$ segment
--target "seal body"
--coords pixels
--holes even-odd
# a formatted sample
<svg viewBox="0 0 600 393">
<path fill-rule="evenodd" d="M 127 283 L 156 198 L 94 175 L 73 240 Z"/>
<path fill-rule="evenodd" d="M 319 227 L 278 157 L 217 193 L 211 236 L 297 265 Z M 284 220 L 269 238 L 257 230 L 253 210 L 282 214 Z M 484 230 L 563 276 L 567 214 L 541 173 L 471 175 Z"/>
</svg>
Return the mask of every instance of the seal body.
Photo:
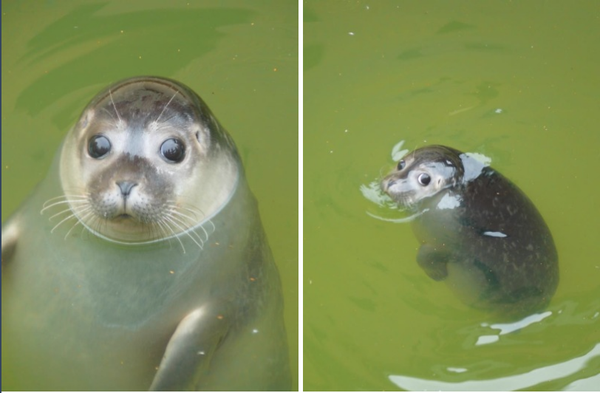
<svg viewBox="0 0 600 393">
<path fill-rule="evenodd" d="M 543 309 L 548 303 L 556 290 L 559 278 L 557 253 L 550 230 L 529 198 L 513 183 L 494 169 L 483 164 L 469 155 L 445 146 L 428 146 L 414 151 L 401 160 L 392 172 L 382 180 L 382 188 L 398 205 L 414 212 L 413 231 L 421 244 L 416 261 L 429 277 L 435 280 L 444 280 L 463 302 L 474 307 L 489 310 L 505 316 L 521 317 Z"/>
<path fill-rule="evenodd" d="M 180 83 L 162 78 L 142 77 L 121 81 L 100 94 L 89 104 L 77 125 L 70 131 L 46 178 L 3 227 L 2 258 L 2 388 L 12 390 L 281 390 L 291 389 L 290 374 L 279 277 L 261 223 L 255 199 L 247 185 L 235 145 L 198 96 Z"/>
</svg>

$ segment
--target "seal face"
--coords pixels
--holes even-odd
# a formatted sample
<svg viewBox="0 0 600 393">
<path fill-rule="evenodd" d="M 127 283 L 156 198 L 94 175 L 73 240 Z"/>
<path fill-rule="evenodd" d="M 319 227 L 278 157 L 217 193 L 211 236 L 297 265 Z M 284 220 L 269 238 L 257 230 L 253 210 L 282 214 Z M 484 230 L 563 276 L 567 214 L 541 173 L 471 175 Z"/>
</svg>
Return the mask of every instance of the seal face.
<svg viewBox="0 0 600 393">
<path fill-rule="evenodd" d="M 279 276 L 259 216 L 257 204 L 248 186 L 235 144 L 202 100 L 193 91 L 176 81 L 155 77 L 137 77 L 118 82 L 97 95 L 84 110 L 78 122 L 68 134 L 46 178 L 2 228 L 2 388 L 14 390 L 290 390 L 291 382 Z"/>
<path fill-rule="evenodd" d="M 186 231 L 219 209 L 234 189 L 237 178 L 237 167 L 231 164 L 235 147 L 202 100 L 183 85 L 159 78 L 137 78 L 112 86 L 99 94 L 85 109 L 80 119 L 64 143 L 60 167 L 60 177 L 66 200 L 80 223 L 91 231 L 112 241 L 126 243 L 140 243 L 164 239 Z M 202 192 L 190 185 L 203 184 Z"/>
<path fill-rule="evenodd" d="M 445 281 L 461 300 L 472 306 L 489 310 L 511 317 L 523 316 L 541 309 L 548 304 L 558 285 L 558 256 L 550 231 L 542 217 L 528 197 L 513 183 L 498 172 L 460 151 L 444 146 L 428 146 L 414 151 L 401 160 L 393 171 L 382 180 L 381 187 L 398 205 L 416 213 L 412 228 L 421 245 L 416 259 L 420 266 L 432 279 Z"/>
<path fill-rule="evenodd" d="M 411 154 L 398 162 L 396 170 L 386 177 L 382 183 L 384 191 L 388 193 L 393 200 L 400 205 L 408 208 L 414 206 L 422 199 L 433 196 L 443 189 L 456 185 L 462 175 L 462 166 L 455 155 L 454 150 L 441 146 L 433 146 L 420 154 Z"/>
</svg>

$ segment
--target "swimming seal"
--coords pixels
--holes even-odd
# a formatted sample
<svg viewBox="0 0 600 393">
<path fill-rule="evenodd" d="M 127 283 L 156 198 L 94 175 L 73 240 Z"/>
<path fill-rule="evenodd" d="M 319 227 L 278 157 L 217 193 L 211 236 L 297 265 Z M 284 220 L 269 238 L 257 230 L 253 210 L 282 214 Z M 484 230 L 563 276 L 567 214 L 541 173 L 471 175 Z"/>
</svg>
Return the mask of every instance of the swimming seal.
<svg viewBox="0 0 600 393">
<path fill-rule="evenodd" d="M 247 184 L 235 144 L 198 95 L 177 81 L 155 77 L 137 77 L 118 82 L 97 95 L 86 107 L 57 154 L 47 177 L 2 228 L 2 344 L 3 390 L 283 390 L 292 388 L 279 277 L 264 233 L 255 200 Z"/>
<path fill-rule="evenodd" d="M 559 278 L 557 253 L 550 230 L 529 198 L 513 183 L 494 169 L 455 149 L 443 146 L 429 146 L 415 150 L 399 161 L 396 167 L 381 183 L 382 189 L 400 206 L 414 213 L 413 230 L 421 245 L 417 255 L 417 263 L 433 280 L 444 280 L 462 301 L 474 307 L 486 309 L 505 316 L 521 317 L 544 308 L 548 303 L 556 290 Z"/>
</svg>

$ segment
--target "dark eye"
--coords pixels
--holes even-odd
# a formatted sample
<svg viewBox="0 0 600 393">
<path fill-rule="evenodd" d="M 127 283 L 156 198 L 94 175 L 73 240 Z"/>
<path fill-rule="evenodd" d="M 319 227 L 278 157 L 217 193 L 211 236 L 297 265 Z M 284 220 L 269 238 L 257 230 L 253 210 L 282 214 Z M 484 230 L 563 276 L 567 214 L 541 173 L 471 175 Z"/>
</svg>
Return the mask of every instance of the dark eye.
<svg viewBox="0 0 600 393">
<path fill-rule="evenodd" d="M 185 155 L 185 148 L 182 142 L 177 139 L 174 138 L 165 140 L 159 149 L 163 157 L 169 162 L 178 163 L 182 161 Z"/>
<path fill-rule="evenodd" d="M 100 135 L 96 135 L 89 139 L 88 148 L 88 152 L 91 157 L 96 159 L 100 159 L 106 156 L 110 152 L 111 148 L 111 144 L 107 137 Z"/>
<path fill-rule="evenodd" d="M 400 170 L 404 169 L 406 164 L 404 160 L 400 160 L 397 165 L 397 169 Z"/>
<path fill-rule="evenodd" d="M 421 185 L 426 186 L 430 183 L 431 179 L 431 178 L 428 174 L 424 173 L 423 173 L 419 175 L 417 180 Z"/>
</svg>

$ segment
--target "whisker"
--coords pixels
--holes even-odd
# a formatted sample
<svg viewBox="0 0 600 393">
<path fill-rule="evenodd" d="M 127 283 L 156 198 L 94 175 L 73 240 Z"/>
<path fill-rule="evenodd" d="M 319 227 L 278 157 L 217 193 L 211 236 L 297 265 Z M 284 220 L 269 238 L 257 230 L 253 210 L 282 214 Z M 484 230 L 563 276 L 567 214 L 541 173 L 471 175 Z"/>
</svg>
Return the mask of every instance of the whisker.
<svg viewBox="0 0 600 393">
<path fill-rule="evenodd" d="M 203 215 L 201 216 L 205 216 L 205 213 L 194 205 L 189 203 L 184 203 L 186 202 L 176 204 L 172 201 L 170 201 L 173 207 L 179 208 L 194 213 L 199 213 Z"/>
<path fill-rule="evenodd" d="M 47 200 L 43 203 L 42 207 L 45 207 L 49 205 L 47 204 L 54 203 L 59 203 L 55 201 L 67 201 L 71 200 L 76 201 L 83 200 L 87 200 L 88 198 L 84 196 L 78 195 L 62 195 L 57 197 L 51 198 Z"/>
<path fill-rule="evenodd" d="M 57 213 L 53 215 L 48 218 L 49 221 L 60 215 L 70 211 L 74 212 L 73 213 L 81 215 L 83 213 L 84 213 L 88 212 L 92 210 L 92 207 L 89 205 L 85 205 L 82 207 L 77 207 L 73 206 L 73 209 L 69 208 L 68 208 Z"/>
<path fill-rule="evenodd" d="M 196 211 L 192 209 L 181 206 L 180 209 L 185 210 L 191 213 L 192 214 L 197 218 L 197 214 L 199 213 L 202 214 L 203 217 L 205 215 L 200 211 Z"/>
<path fill-rule="evenodd" d="M 73 211 L 69 208 L 67 208 L 49 217 L 48 220 L 50 221 L 56 217 L 68 212 L 72 212 Z"/>
<path fill-rule="evenodd" d="M 201 228 L 199 229 L 202 229 L 206 237 L 205 241 L 208 241 L 209 235 L 207 231 L 206 230 L 203 225 L 198 226 Z M 214 227 L 214 224 L 213 225 Z"/>
<path fill-rule="evenodd" d="M 163 227 L 162 224 L 162 219 L 159 220 L 152 223 L 148 226 L 151 236 L 153 237 L 163 234 L 161 235 L 166 235 L 167 233 Z"/>
<path fill-rule="evenodd" d="M 172 215 L 176 215 L 176 216 L 186 220 L 187 221 L 181 220 L 182 224 L 184 224 L 190 226 L 191 226 L 196 223 L 197 219 L 196 221 L 195 217 L 191 217 L 180 212 L 176 210 L 171 210 L 169 213 Z M 190 222 L 185 222 L 188 221 Z"/>
<path fill-rule="evenodd" d="M 80 198 L 85 199 L 86 197 L 87 196 L 77 195 L 69 195 L 65 194 L 63 195 L 57 196 L 49 199 L 44 202 L 44 205 L 55 200 L 71 198 Z"/>
<path fill-rule="evenodd" d="M 207 223 L 210 223 L 212 225 L 212 229 L 211 233 L 214 233 L 216 231 L 216 227 L 214 223 L 213 224 L 212 220 L 208 220 Z"/>
<path fill-rule="evenodd" d="M 163 124 L 166 123 L 167 123 L 172 119 L 176 117 L 177 117 L 177 113 L 175 113 L 171 115 L 170 116 L 163 120 Z M 159 125 L 158 123 L 154 123 L 157 124 L 158 127 Z"/>
<path fill-rule="evenodd" d="M 91 220 L 89 224 L 90 228 L 92 228 L 98 233 L 103 233 L 106 231 L 102 228 L 105 228 L 108 224 L 107 220 L 100 217 L 96 215 L 93 215 Z"/>
<path fill-rule="evenodd" d="M 196 216 L 192 217 L 189 216 L 184 214 L 179 211 L 175 210 L 174 209 L 171 213 L 183 218 L 189 219 L 189 226 L 192 227 L 196 225 L 198 220 Z M 198 226 L 201 227 L 205 234 L 207 239 L 209 235 L 205 228 L 204 229 L 204 224 L 209 223 L 211 224 L 213 228 L 211 232 L 212 233 L 214 232 L 216 228 L 215 227 L 211 220 L 207 220 L 207 222 L 201 225 Z M 192 209 L 185 209 L 187 210 L 193 213 L 194 213 Z M 204 212 L 199 211 L 201 212 L 203 217 L 205 216 Z"/>
<path fill-rule="evenodd" d="M 44 202 L 43 206 L 44 206 L 48 203 L 52 201 L 60 199 L 64 199 L 65 197 L 65 195 L 59 195 L 61 196 L 57 196 L 49 199 Z"/>
<path fill-rule="evenodd" d="M 65 204 L 71 204 L 69 203 L 78 204 L 85 204 L 87 203 L 87 199 L 84 199 L 80 200 L 68 200 L 57 202 L 55 202 L 49 205 L 44 207 L 40 210 L 40 214 L 42 214 L 47 210 L 58 205 Z"/>
<path fill-rule="evenodd" d="M 164 112 L 167 108 L 171 102 L 179 92 L 177 90 L 175 93 L 167 103 L 156 120 L 154 121 L 157 123 L 158 123 L 160 119 Z"/>
<path fill-rule="evenodd" d="M 89 213 L 84 217 L 82 217 L 82 220 L 76 220 L 76 222 L 69 230 L 66 234 L 64 238 L 64 240 L 66 240 L 68 236 L 74 228 L 81 224 L 84 229 L 85 227 L 82 223 L 82 221 L 83 219 L 88 217 L 88 216 L 93 213 Z"/>
<path fill-rule="evenodd" d="M 71 219 L 76 216 L 75 213 L 73 213 L 71 214 L 62 220 L 51 229 L 50 233 L 53 233 L 55 229 L 61 225 L 63 223 L 70 219 Z"/>
<path fill-rule="evenodd" d="M 118 122 L 117 122 L 113 112 L 112 112 L 105 107 L 102 107 L 101 110 L 102 111 L 109 115 L 114 124 L 118 124 Z"/>
<path fill-rule="evenodd" d="M 144 224 L 145 228 L 148 232 L 150 234 L 150 238 L 154 238 L 167 237 L 167 233 L 161 225 L 161 221 L 156 221 L 146 224 Z"/>
<path fill-rule="evenodd" d="M 203 240 L 199 234 L 183 221 L 176 217 L 171 216 L 170 218 L 172 222 L 180 224 L 180 226 L 181 232 L 185 232 L 189 234 L 189 236 L 190 236 L 194 235 L 197 240 L 203 245 L 204 245 L 205 240 Z"/>
<path fill-rule="evenodd" d="M 186 230 L 182 228 L 171 218 L 173 217 L 165 217 L 166 220 L 173 224 L 177 227 L 193 241 L 199 247 L 203 250 L 203 244 L 198 243 L 194 237 L 190 234 L 190 231 L 184 231 Z M 197 235 L 195 232 L 191 231 L 192 232 Z"/>
<path fill-rule="evenodd" d="M 109 93 L 111 101 L 112 104 L 116 114 L 119 120 L 119 123 L 121 123 L 123 122 L 118 111 L 114 102 L 111 89 L 109 89 Z"/>
<path fill-rule="evenodd" d="M 171 231 L 171 234 L 175 235 L 175 233 L 171 227 L 170 228 L 168 221 L 167 223 L 168 218 L 163 219 L 165 220 L 161 220 L 164 225 Z M 184 254 L 186 254 L 186 251 L 184 246 L 183 243 L 179 237 L 180 236 L 175 236 L 175 237 L 179 242 L 182 248 Z"/>
<path fill-rule="evenodd" d="M 200 241 L 203 245 L 204 241 L 200 236 L 200 235 L 193 230 L 183 221 L 177 217 L 172 216 L 168 218 L 174 223 L 178 223 L 184 226 L 179 228 L 183 231 L 187 230 L 195 235 L 196 235 L 198 241 Z"/>
</svg>

